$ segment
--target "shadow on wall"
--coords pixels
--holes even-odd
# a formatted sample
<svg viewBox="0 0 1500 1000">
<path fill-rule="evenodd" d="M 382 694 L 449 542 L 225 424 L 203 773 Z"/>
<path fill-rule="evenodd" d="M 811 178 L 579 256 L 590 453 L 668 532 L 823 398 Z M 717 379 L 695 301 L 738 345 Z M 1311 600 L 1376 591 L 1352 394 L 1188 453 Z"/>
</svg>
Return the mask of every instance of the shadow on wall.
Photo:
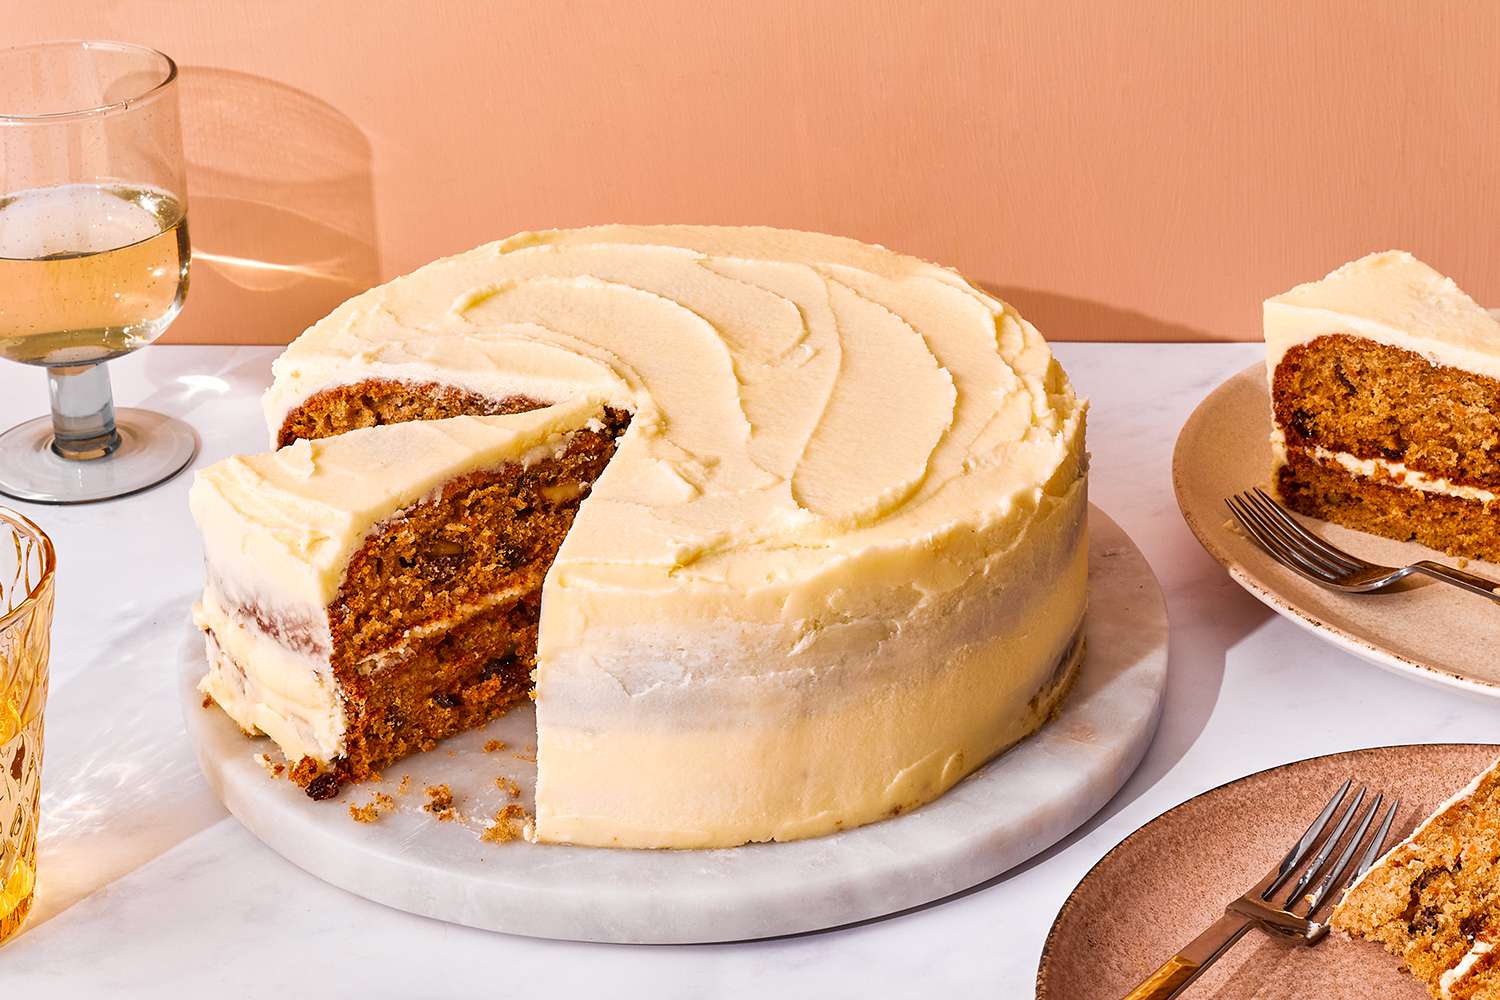
<svg viewBox="0 0 1500 1000">
<path fill-rule="evenodd" d="M 1212 332 L 1174 323 L 1092 300 L 1082 299 L 1039 290 L 979 283 L 981 288 L 1011 304 L 1050 341 L 1136 341 L 1159 342 L 1227 341 L 1234 339 L 1221 332 Z"/>
<path fill-rule="evenodd" d="M 379 282 L 379 273 L 370 143 L 351 119 L 312 95 L 260 76 L 214 68 L 186 66 L 180 72 L 185 155 L 188 165 L 190 231 L 193 245 L 191 287 L 183 315 L 168 335 L 169 342 L 284 344 L 349 297 Z"/>
</svg>

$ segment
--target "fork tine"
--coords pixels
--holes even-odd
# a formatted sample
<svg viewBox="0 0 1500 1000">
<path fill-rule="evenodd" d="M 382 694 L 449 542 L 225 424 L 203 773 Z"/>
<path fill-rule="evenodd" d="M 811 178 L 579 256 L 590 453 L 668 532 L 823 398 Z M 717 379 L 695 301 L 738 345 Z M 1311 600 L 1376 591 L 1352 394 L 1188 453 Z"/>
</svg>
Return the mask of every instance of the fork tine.
<svg viewBox="0 0 1500 1000">
<path fill-rule="evenodd" d="M 1301 864 L 1316 843 L 1337 807 L 1352 786 L 1352 778 L 1345 781 L 1328 801 L 1319 814 L 1288 852 L 1276 869 L 1272 870 L 1252 892 L 1267 900 Z"/>
<path fill-rule="evenodd" d="M 1304 530 L 1294 524 L 1290 528 L 1282 523 L 1261 505 L 1253 494 L 1243 492 L 1240 499 L 1259 521 L 1262 527 L 1271 532 L 1286 546 L 1294 550 L 1308 562 L 1321 567 L 1329 576 L 1341 576 L 1349 572 L 1351 567 L 1335 560 L 1321 555 L 1306 542 Z"/>
<path fill-rule="evenodd" d="M 1340 881 L 1378 813 L 1383 802 L 1383 794 L 1378 794 L 1364 814 L 1355 832 L 1333 866 L 1322 879 L 1308 898 L 1307 916 L 1312 919 L 1319 909 L 1330 896 L 1334 888 Z M 1294 898 L 1289 904 L 1289 908 L 1297 902 Z"/>
<path fill-rule="evenodd" d="M 1336 559 L 1353 569 L 1361 569 L 1366 565 L 1364 561 L 1320 538 L 1297 522 L 1281 504 L 1259 487 L 1254 487 L 1253 492 L 1261 503 L 1260 506 L 1275 518 L 1278 522 L 1297 532 L 1307 544 L 1330 558 Z"/>
<path fill-rule="evenodd" d="M 1384 852 L 1382 848 L 1401 804 L 1399 799 L 1392 804 L 1380 826 L 1375 837 L 1367 847 L 1351 877 L 1351 881 L 1362 876 Z"/>
<path fill-rule="evenodd" d="M 1250 511 L 1241 497 L 1237 495 L 1224 500 L 1227 506 L 1242 529 L 1250 536 L 1252 540 L 1276 560 L 1301 574 L 1326 583 L 1330 580 L 1327 572 L 1306 563 L 1289 550 L 1266 528 L 1262 527 L 1255 515 Z"/>
<path fill-rule="evenodd" d="M 1291 911 L 1308 887 L 1323 874 L 1332 855 L 1364 801 L 1367 791 L 1366 786 L 1361 786 L 1330 834 L 1324 840 L 1322 846 L 1286 897 L 1284 909 Z"/>
<path fill-rule="evenodd" d="M 1273 558 L 1304 576 L 1325 584 L 1333 581 L 1335 577 L 1330 571 L 1305 559 L 1287 546 L 1267 527 L 1263 526 L 1259 516 L 1252 511 L 1240 495 L 1226 499 L 1226 504 L 1240 524 L 1258 545 L 1267 551 Z"/>
</svg>

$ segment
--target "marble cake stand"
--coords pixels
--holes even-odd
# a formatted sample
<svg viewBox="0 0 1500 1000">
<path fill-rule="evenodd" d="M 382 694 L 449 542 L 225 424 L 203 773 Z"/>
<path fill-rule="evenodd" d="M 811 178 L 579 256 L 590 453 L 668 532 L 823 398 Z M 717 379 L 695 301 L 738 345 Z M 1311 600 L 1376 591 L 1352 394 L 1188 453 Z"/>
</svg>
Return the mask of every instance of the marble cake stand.
<svg viewBox="0 0 1500 1000">
<path fill-rule="evenodd" d="M 193 631 L 183 641 L 180 669 L 186 727 L 205 774 L 225 806 L 263 842 L 308 872 L 348 891 L 402 910 L 484 929 L 541 937 L 627 943 L 681 943 L 741 940 L 808 931 L 885 915 L 942 898 L 996 876 L 1042 851 L 1073 831 L 1110 799 L 1138 765 L 1156 728 L 1166 679 L 1168 629 L 1164 600 L 1148 564 L 1126 534 L 1097 508 L 1090 508 L 1091 604 L 1087 626 L 1088 652 L 1078 681 L 1057 718 L 1028 740 L 980 769 L 932 804 L 896 818 L 819 839 L 709 851 L 631 851 L 481 841 L 478 831 L 510 797 L 495 784 L 502 775 L 519 783 L 528 812 L 534 773 L 534 716 L 526 709 L 391 768 L 382 784 L 353 787 L 336 802 L 314 803 L 286 780 L 273 780 L 253 756 L 272 747 L 265 739 L 249 741 L 220 711 L 203 708 L 195 685 L 203 670 L 201 638 Z M 449 784 L 461 816 L 443 823 L 421 809 L 427 784 Z M 365 804 L 379 788 L 393 796 L 398 807 L 373 824 L 354 823 L 344 803 Z M 507 747 L 485 753 L 484 744 L 499 739 Z"/>
</svg>

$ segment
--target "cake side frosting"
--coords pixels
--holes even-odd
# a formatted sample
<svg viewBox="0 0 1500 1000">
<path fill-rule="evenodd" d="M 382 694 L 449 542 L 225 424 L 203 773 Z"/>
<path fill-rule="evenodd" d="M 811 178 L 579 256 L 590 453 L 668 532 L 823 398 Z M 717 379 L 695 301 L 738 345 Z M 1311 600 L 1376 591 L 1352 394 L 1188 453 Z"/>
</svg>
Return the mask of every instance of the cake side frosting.
<svg viewBox="0 0 1500 1000">
<path fill-rule="evenodd" d="M 1084 409 L 1038 332 L 1006 305 L 943 268 L 848 239 L 776 230 L 699 227 L 602 227 L 522 235 L 435 263 L 351 300 L 306 333 L 277 361 L 265 411 L 273 436 L 289 413 L 318 392 L 372 378 L 451 386 L 494 398 L 566 399 L 583 393 L 633 413 L 614 458 L 586 500 L 544 584 L 538 665 L 539 783 L 537 835 L 544 840 L 648 846 L 712 846 L 814 835 L 924 803 L 1046 718 L 1049 686 L 1074 658 L 1086 594 Z"/>
</svg>

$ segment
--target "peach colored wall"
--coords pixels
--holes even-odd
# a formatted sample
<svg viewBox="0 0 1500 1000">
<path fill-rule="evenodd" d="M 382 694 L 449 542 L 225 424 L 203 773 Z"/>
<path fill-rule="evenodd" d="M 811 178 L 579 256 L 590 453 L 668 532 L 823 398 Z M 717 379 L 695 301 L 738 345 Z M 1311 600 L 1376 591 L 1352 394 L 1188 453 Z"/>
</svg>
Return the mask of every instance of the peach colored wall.
<svg viewBox="0 0 1500 1000">
<path fill-rule="evenodd" d="M 1411 248 L 1492 306 L 1500 303 L 1500 3 L 1201 0 L 1197 2 L 652 0 L 576 3 L 255 0 L 103 2 L 48 1 L 13 5 L 4 22 L 9 40 L 105 35 L 157 45 L 182 63 L 196 261 L 189 303 L 172 340 L 283 342 L 350 293 L 431 259 L 520 229 L 622 220 L 763 223 L 845 233 L 949 263 L 1007 296 L 1054 339 L 1216 339 L 1256 337 L 1260 299 L 1372 249 Z"/>
</svg>

